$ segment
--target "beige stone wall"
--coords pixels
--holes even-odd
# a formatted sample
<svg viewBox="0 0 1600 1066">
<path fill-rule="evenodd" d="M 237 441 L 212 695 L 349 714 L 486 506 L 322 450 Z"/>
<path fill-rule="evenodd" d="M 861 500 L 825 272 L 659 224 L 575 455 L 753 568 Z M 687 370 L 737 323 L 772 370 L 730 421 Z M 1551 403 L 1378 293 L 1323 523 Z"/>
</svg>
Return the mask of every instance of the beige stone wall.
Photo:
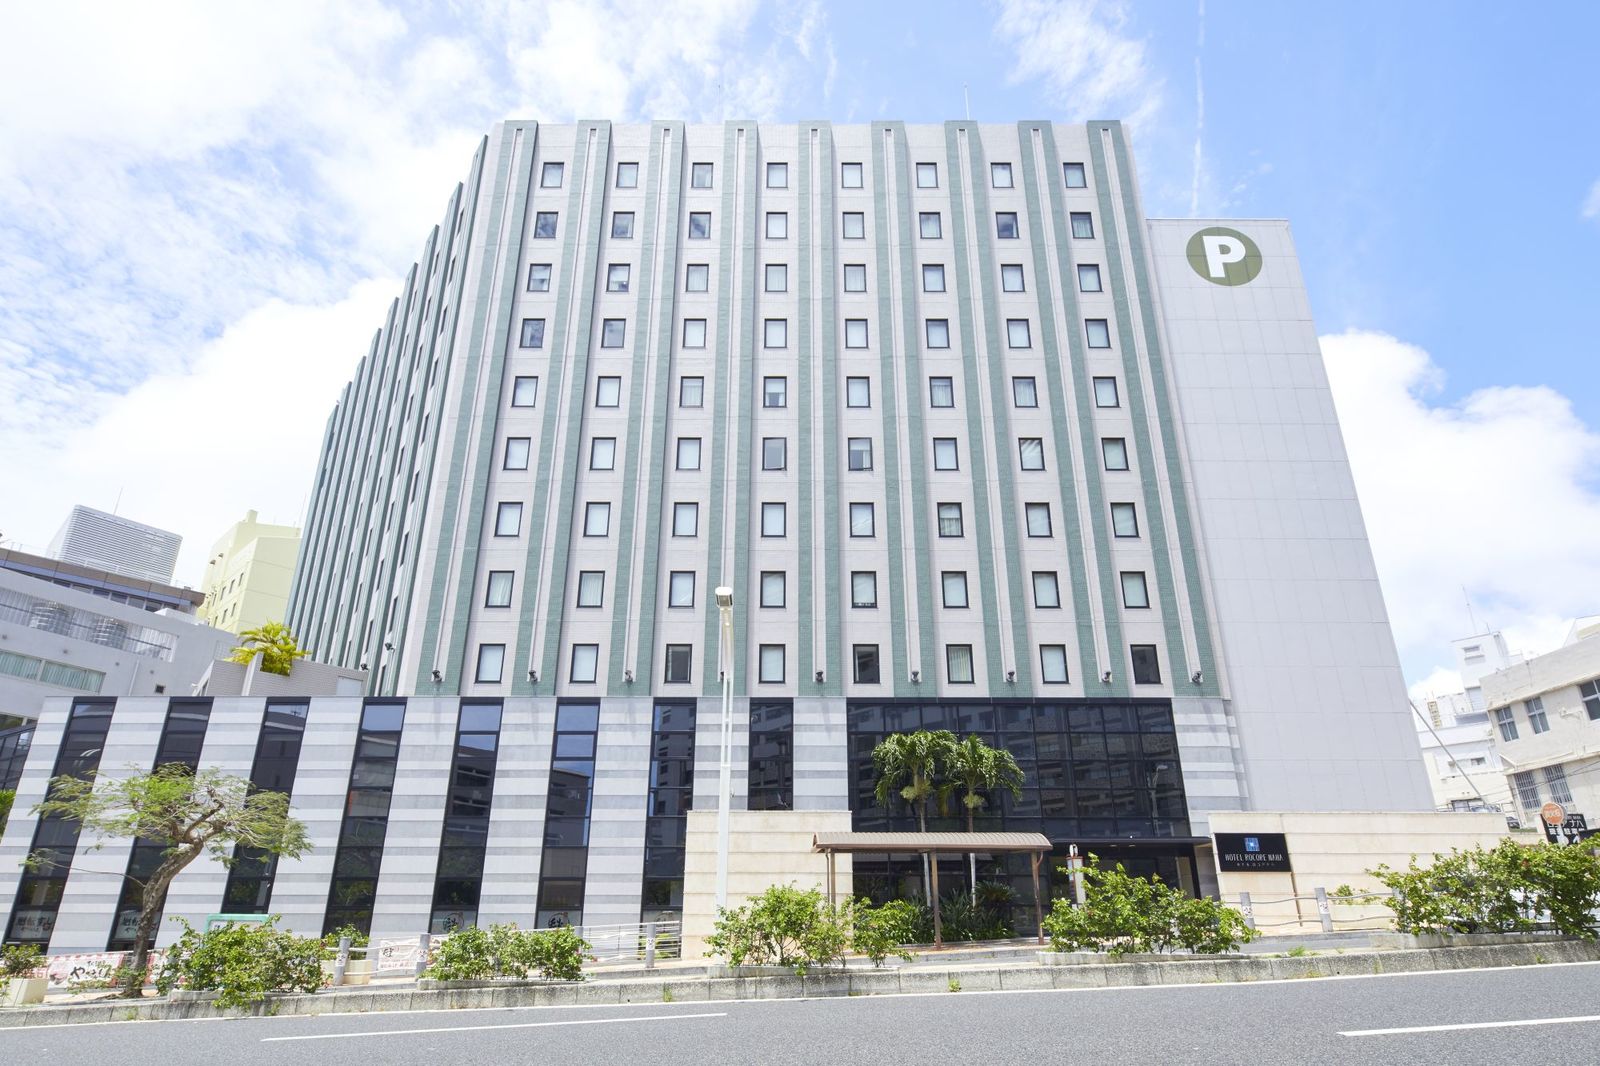
<svg viewBox="0 0 1600 1066">
<path fill-rule="evenodd" d="M 827 891 L 827 857 L 812 850 L 814 835 L 819 832 L 848 832 L 853 828 L 850 811 L 730 811 L 728 906 L 735 907 L 775 884 L 795 883 L 800 888 L 817 887 Z M 701 959 L 714 924 L 717 850 L 717 813 L 714 809 L 689 812 L 686 841 L 683 926 L 685 959 Z M 839 855 L 836 861 L 836 887 L 841 898 L 852 891 L 852 867 L 849 855 Z"/>
<path fill-rule="evenodd" d="M 1258 928 L 1266 935 L 1316 931 L 1322 929 L 1316 901 L 1291 897 L 1312 897 L 1319 886 L 1329 892 L 1346 883 L 1358 892 L 1383 891 L 1382 886 L 1365 872 L 1381 864 L 1403 869 L 1415 854 L 1424 862 L 1433 854 L 1476 845 L 1492 846 L 1509 835 L 1533 844 L 1543 835 L 1508 832 L 1504 815 L 1491 813 L 1389 812 L 1321 812 L 1317 813 L 1217 812 L 1210 817 L 1212 833 L 1285 833 L 1292 873 L 1216 871 L 1221 899 L 1237 904 L 1241 892 L 1249 892 Z M 1388 927 L 1389 910 L 1383 906 L 1352 906 L 1331 904 L 1336 930 Z"/>
</svg>

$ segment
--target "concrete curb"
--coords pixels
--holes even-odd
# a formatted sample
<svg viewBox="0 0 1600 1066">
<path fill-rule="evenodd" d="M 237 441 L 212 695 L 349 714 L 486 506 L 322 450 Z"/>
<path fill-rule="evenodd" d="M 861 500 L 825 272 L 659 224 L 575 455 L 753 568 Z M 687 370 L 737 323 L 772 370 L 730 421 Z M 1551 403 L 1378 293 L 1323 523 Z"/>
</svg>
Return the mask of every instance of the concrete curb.
<svg viewBox="0 0 1600 1066">
<path fill-rule="evenodd" d="M 1228 957 L 1050 966 L 1033 964 L 955 966 L 936 970 L 893 970 L 836 972 L 805 976 L 647 978 L 561 984 L 531 983 L 434 990 L 405 989 L 274 996 L 251 1011 L 223 1012 L 206 1001 L 151 1000 L 0 1009 L 0 1028 L 86 1023 L 172 1020 L 272 1015 L 291 1016 L 421 1010 L 704 1002 L 947 992 L 956 981 L 962 991 L 1073 989 L 1207 983 L 1227 983 L 1600 961 L 1600 942 L 1539 939 L 1535 942 L 1393 951 L 1369 951 L 1287 957 Z"/>
</svg>

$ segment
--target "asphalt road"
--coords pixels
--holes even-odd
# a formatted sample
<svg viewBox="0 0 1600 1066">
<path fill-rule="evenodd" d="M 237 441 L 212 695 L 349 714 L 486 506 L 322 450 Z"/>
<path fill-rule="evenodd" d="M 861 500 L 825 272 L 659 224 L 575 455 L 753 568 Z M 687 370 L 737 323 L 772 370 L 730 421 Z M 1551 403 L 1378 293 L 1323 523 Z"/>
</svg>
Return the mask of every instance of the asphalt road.
<svg viewBox="0 0 1600 1066">
<path fill-rule="evenodd" d="M 1600 962 L 1500 970 L 1131 989 L 994 993 L 965 992 L 847 999 L 395 1013 L 299 1018 L 129 1023 L 0 1030 L 0 1064 L 70 1063 L 230 1066 L 508 1064 L 699 1066 L 714 1064 L 944 1064 L 1040 1063 L 1239 1064 L 1516 1064 L 1592 1064 L 1600 1062 Z"/>
</svg>

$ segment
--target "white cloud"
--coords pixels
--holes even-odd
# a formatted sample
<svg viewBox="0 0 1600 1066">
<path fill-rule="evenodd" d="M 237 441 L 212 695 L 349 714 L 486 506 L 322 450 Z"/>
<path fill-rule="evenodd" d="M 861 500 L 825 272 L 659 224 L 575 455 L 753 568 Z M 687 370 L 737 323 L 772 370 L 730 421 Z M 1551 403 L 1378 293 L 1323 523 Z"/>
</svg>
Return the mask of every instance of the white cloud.
<svg viewBox="0 0 1600 1066">
<path fill-rule="evenodd" d="M 1409 675 L 1425 679 L 1436 668 L 1454 666 L 1449 641 L 1472 632 L 1464 596 L 1468 595 L 1478 622 L 1503 630 L 1514 650 L 1546 651 L 1558 644 L 1571 618 L 1595 611 L 1600 583 L 1600 552 L 1595 551 L 1595 531 L 1600 525 L 1600 431 L 1581 420 L 1570 400 L 1547 386 L 1483 388 L 1453 402 L 1437 401 L 1445 376 L 1426 351 L 1382 333 L 1353 331 L 1320 339 L 1397 642 Z"/>
<path fill-rule="evenodd" d="M 1041 82 L 1048 100 L 1072 119 L 1122 118 L 1136 128 L 1152 118 L 1161 104 L 1162 82 L 1148 66 L 1145 41 L 1127 36 L 1128 7 L 1117 0 L 1002 0 L 994 33 L 1017 51 L 1008 79 L 1013 84 L 1028 81 Z"/>
<path fill-rule="evenodd" d="M 1583 218 L 1594 219 L 1600 219 L 1600 180 L 1597 180 L 1590 189 L 1582 209 Z"/>
</svg>

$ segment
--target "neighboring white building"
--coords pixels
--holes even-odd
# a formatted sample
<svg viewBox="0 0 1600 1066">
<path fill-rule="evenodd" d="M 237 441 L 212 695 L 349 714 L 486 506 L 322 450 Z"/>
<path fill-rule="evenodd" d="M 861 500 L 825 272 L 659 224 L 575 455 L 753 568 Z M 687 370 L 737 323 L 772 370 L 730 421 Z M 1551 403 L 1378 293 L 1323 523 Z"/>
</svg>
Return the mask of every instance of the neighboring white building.
<svg viewBox="0 0 1600 1066">
<path fill-rule="evenodd" d="M 1600 618 L 1587 618 L 1574 625 L 1564 646 L 1482 677 L 1482 686 L 1491 721 L 1494 745 L 1503 762 L 1506 778 L 1525 825 L 1537 822 L 1539 808 L 1550 800 L 1561 804 L 1570 815 L 1583 815 L 1589 827 L 1600 826 Z"/>
<path fill-rule="evenodd" d="M 1491 729 L 1481 686 L 1481 677 L 1522 660 L 1521 654 L 1510 652 L 1500 631 L 1490 631 L 1452 641 L 1457 671 L 1465 687 L 1463 692 L 1431 694 L 1413 702 L 1420 719 L 1415 722 L 1423 759 L 1427 766 L 1436 806 L 1441 809 L 1474 810 L 1492 808 L 1515 812 L 1492 740 Z"/>
<path fill-rule="evenodd" d="M 171 583 L 182 538 L 177 534 L 78 504 L 74 507 L 52 542 L 49 552 L 56 559 L 89 567 L 101 568 L 124 575 L 162 583 Z"/>
</svg>

